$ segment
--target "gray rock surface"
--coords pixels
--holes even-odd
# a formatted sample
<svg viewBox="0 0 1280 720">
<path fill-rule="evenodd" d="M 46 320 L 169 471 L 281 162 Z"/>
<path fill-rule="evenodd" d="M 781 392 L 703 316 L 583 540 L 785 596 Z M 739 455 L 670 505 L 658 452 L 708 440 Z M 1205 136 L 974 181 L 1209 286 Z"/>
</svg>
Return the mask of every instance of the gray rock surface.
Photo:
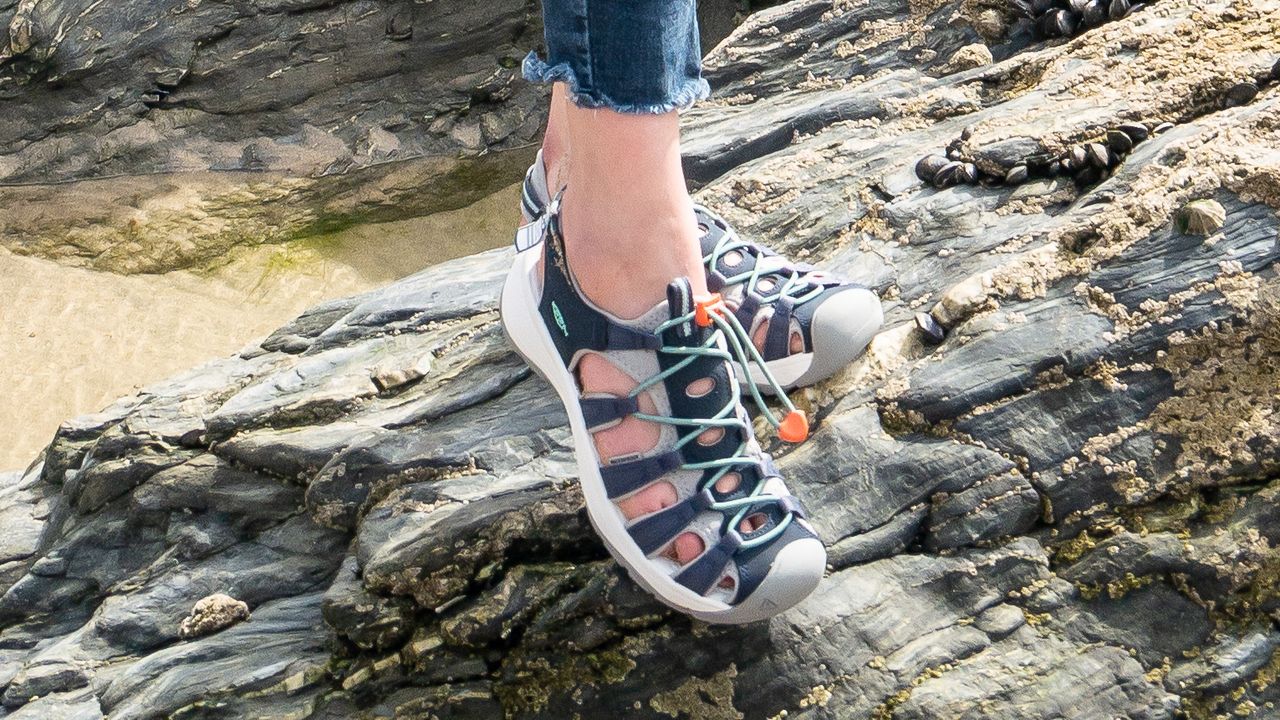
<svg viewBox="0 0 1280 720">
<path fill-rule="evenodd" d="M 754 15 L 711 55 L 715 100 L 688 113 L 688 165 L 703 200 L 726 212 L 743 232 L 872 284 L 885 296 L 888 322 L 864 358 L 824 384 L 795 394 L 816 420 L 813 439 L 797 448 L 779 447 L 780 463 L 832 546 L 830 574 L 811 599 L 766 624 L 712 628 L 668 612 L 625 579 L 595 539 L 582 511 L 561 411 L 551 391 L 505 346 L 494 304 L 510 251 L 493 251 L 430 269 L 384 289 L 317 307 L 264 341 L 65 425 L 32 469 L 0 478 L 6 536 L 0 538 L 0 716 L 16 718 L 527 718 L 1068 718 L 1277 717 L 1280 487 L 1280 246 L 1280 92 L 1271 84 L 1247 104 L 1224 109 L 1217 95 L 1280 57 L 1275 2 L 1166 1 L 1062 43 L 1045 43 L 983 4 L 797 1 Z M 924 188 L 912 170 L 921 154 L 942 151 L 968 127 L 965 151 L 989 157 L 1070 146 L 1122 121 L 1171 122 L 1096 186 L 1043 179 L 1015 187 Z M 251 619 L 185 642 L 178 628 L 197 600 L 219 591 L 247 603 Z M 1215 198 L 1228 213 L 1222 230 L 1205 238 L 1177 232 L 1176 210 L 1197 198 Z M 941 345 L 924 345 L 911 318 L 931 310 L 948 332 Z M 992 64 L 958 70 L 948 59 L 978 41 L 989 46 Z M 408 376 L 423 376 L 380 387 L 375 377 Z"/>
<path fill-rule="evenodd" d="M 541 15 L 536 0 L 410 2 L 399 0 L 273 0 L 243 4 L 133 0 L 105 3 L 89 0 L 0 0 L 0 208 L 0 247 L 115 272 L 155 272 L 219 261 L 233 245 L 282 241 L 345 227 L 357 222 L 400 219 L 464 206 L 515 181 L 530 161 L 545 115 L 546 89 L 521 81 L 518 69 L 525 53 L 542 43 Z M 701 11 L 708 48 L 728 33 L 744 4 L 735 0 L 703 0 Z"/>
</svg>

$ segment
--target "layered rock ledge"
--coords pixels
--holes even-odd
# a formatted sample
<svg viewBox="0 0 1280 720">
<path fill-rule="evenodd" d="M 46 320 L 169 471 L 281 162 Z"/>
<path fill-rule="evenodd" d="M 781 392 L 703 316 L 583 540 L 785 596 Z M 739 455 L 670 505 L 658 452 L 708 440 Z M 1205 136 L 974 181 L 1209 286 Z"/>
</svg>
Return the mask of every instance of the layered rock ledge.
<svg viewBox="0 0 1280 720">
<path fill-rule="evenodd" d="M 782 466 L 832 547 L 830 575 L 810 600 L 766 624 L 712 628 L 666 611 L 622 576 L 593 537 L 580 505 L 562 413 L 551 391 L 508 349 L 496 320 L 495 296 L 511 254 L 503 249 L 438 266 L 378 291 L 317 306 L 261 342 L 65 425 L 30 469 L 0 477 L 0 716 L 11 718 L 698 718 L 1059 718 L 1276 717 L 1279 691 L 1280 445 L 1280 89 L 1266 83 L 1243 105 L 1226 97 L 1238 83 L 1267 76 L 1280 53 L 1277 2 L 1164 0 L 1066 41 L 1036 41 L 1029 23 L 986 3 L 798 0 L 752 16 L 708 60 L 715 99 L 688 114 L 687 163 L 702 200 L 724 211 L 742 232 L 865 281 L 883 294 L 889 320 L 865 357 L 825 384 L 796 394 L 815 419 L 815 436 L 799 448 L 777 448 Z M 913 171 L 920 156 L 955 145 L 957 157 L 1001 168 L 1089 141 L 1124 123 L 1167 124 L 1089 184 L 1054 176 L 1015 185 L 925 186 Z M 1175 219 L 1198 199 L 1222 205 L 1221 227 L 1189 235 Z M 912 318 L 929 311 L 946 337 L 929 343 Z"/>
<path fill-rule="evenodd" d="M 156 0 L 0 0 L 0 208 L 0 248 L 111 272 L 157 272 L 218 262 L 233 246 L 288 241 L 368 222 L 395 220 L 463 207 L 516 181 L 531 159 L 545 114 L 545 89 L 519 79 L 521 57 L 543 41 L 538 0 L 412 2 L 407 0 L 267 0 L 239 3 Z M 744 3 L 733 0 L 703 0 L 699 11 L 707 47 L 727 35 Z"/>
</svg>

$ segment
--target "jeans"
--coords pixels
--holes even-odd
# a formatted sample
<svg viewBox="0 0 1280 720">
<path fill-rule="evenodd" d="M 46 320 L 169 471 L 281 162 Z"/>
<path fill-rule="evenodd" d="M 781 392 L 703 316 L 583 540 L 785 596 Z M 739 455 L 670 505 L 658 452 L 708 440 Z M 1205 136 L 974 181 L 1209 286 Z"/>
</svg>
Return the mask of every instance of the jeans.
<svg viewBox="0 0 1280 720">
<path fill-rule="evenodd" d="M 701 74 L 701 54 L 695 0 L 542 0 L 547 58 L 544 62 L 534 50 L 523 60 L 523 77 L 534 82 L 565 81 L 572 101 L 580 107 L 601 108 L 632 114 L 661 113 L 684 109 L 709 95 L 709 86 Z"/>
</svg>

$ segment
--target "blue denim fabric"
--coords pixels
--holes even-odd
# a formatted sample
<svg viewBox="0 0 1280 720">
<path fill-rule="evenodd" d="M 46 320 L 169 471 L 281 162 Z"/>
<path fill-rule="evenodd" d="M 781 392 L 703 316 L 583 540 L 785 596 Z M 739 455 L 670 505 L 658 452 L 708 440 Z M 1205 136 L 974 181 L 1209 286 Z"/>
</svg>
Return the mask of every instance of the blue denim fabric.
<svg viewBox="0 0 1280 720">
<path fill-rule="evenodd" d="M 683 109 L 708 96 L 710 88 L 701 74 L 701 54 L 695 0 L 542 0 L 547 56 L 545 62 L 532 50 L 523 62 L 523 77 L 534 82 L 565 81 L 573 101 L 581 107 L 605 108 L 624 113 L 662 113 Z"/>
</svg>

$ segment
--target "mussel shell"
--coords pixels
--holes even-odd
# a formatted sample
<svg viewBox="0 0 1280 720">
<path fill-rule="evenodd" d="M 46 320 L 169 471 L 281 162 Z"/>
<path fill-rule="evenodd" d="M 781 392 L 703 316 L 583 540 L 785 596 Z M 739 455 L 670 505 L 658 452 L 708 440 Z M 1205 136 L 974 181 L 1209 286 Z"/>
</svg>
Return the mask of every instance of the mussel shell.
<svg viewBox="0 0 1280 720">
<path fill-rule="evenodd" d="M 1027 165 L 1014 165 L 1006 174 L 1004 180 L 1006 184 L 1015 185 L 1021 184 L 1025 182 L 1029 179 L 1029 171 Z"/>
<path fill-rule="evenodd" d="M 1251 82 L 1243 82 L 1235 85 L 1228 90 L 1224 99 L 1224 105 L 1227 107 L 1234 107 L 1247 104 L 1257 97 L 1259 90 L 1258 86 Z"/>
<path fill-rule="evenodd" d="M 1057 29 L 1061 36 L 1068 37 L 1074 34 L 1078 26 L 1078 16 L 1074 15 L 1070 12 L 1063 10 L 1057 10 L 1055 14 L 1055 21 L 1057 24 Z"/>
<path fill-rule="evenodd" d="M 1170 122 L 1164 122 L 1159 124 L 1151 130 L 1153 135 L 1163 134 L 1163 133 L 1173 129 L 1176 126 Z"/>
<path fill-rule="evenodd" d="M 1088 153 L 1085 147 L 1081 146 L 1073 146 L 1068 153 L 1066 158 L 1063 163 L 1064 169 L 1070 172 L 1080 169 L 1086 166 L 1088 162 Z"/>
<path fill-rule="evenodd" d="M 974 163 L 964 163 L 962 166 L 960 178 L 962 183 L 969 184 L 976 182 L 979 176 L 979 171 L 977 167 Z"/>
<path fill-rule="evenodd" d="M 923 341 L 929 344 L 937 344 L 943 341 L 946 335 L 945 330 L 931 314 L 926 312 L 919 312 L 914 317 L 915 323 L 922 336 Z"/>
<path fill-rule="evenodd" d="M 1150 136 L 1150 130 L 1145 124 L 1137 123 L 1123 123 L 1116 128 L 1127 135 L 1135 145 L 1144 141 Z"/>
<path fill-rule="evenodd" d="M 1086 151 L 1089 163 L 1095 167 L 1102 169 L 1107 168 L 1111 162 L 1111 157 L 1106 147 L 1100 143 L 1093 142 L 1086 145 Z"/>
<path fill-rule="evenodd" d="M 1083 14 L 1086 7 L 1089 3 L 1089 0 L 1067 0 L 1067 6 L 1069 10 L 1075 14 L 1079 15 Z"/>
<path fill-rule="evenodd" d="M 1270 72 L 1270 76 L 1272 80 L 1276 81 L 1280 81 L 1280 59 L 1278 59 L 1272 67 Z"/>
<path fill-rule="evenodd" d="M 935 154 L 931 154 L 920 159 L 915 166 L 915 172 L 917 177 L 921 180 L 927 183 L 932 183 L 940 169 L 950 162 L 948 159 L 941 155 Z"/>
<path fill-rule="evenodd" d="M 945 189 L 956 185 L 962 182 L 961 176 L 964 171 L 963 169 L 964 163 L 954 161 L 950 161 L 939 170 L 933 180 L 934 187 L 938 189 Z"/>
<path fill-rule="evenodd" d="M 1134 143 L 1133 139 L 1126 133 L 1119 129 L 1112 129 L 1107 132 L 1106 137 L 1107 146 L 1116 153 L 1126 153 L 1132 150 Z"/>
<path fill-rule="evenodd" d="M 1035 24 L 1036 30 L 1045 38 L 1069 37 L 1073 32 L 1076 24 L 1074 17 L 1066 10 L 1054 8 L 1039 18 Z"/>
<path fill-rule="evenodd" d="M 1132 7 L 1128 0 L 1111 0 L 1108 10 L 1108 15 L 1110 19 L 1115 20 L 1121 19 L 1127 15 Z"/>
<path fill-rule="evenodd" d="M 1081 15 L 1083 24 L 1087 27 L 1095 27 L 1101 25 L 1108 18 L 1108 5 L 1106 0 L 1091 0 L 1085 7 Z"/>
<path fill-rule="evenodd" d="M 1055 0 L 1031 0 L 1031 5 L 1032 13 L 1036 16 L 1041 16 L 1048 12 L 1053 6 Z"/>
<path fill-rule="evenodd" d="M 1044 38 L 1050 38 L 1057 37 L 1055 27 L 1056 27 L 1051 18 L 1046 14 L 1038 17 L 1034 22 L 1033 27 L 1037 36 Z"/>
</svg>

